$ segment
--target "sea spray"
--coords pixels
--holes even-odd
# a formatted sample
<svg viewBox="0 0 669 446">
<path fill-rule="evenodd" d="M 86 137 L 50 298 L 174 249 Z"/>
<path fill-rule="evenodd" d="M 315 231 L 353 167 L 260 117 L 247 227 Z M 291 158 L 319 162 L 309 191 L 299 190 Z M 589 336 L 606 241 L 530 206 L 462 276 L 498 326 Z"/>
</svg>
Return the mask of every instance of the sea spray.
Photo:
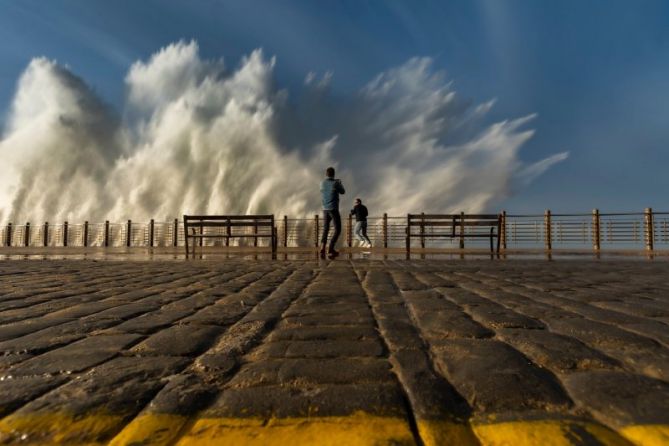
<svg viewBox="0 0 669 446">
<path fill-rule="evenodd" d="M 385 212 L 395 216 L 411 212 L 483 211 L 492 208 L 496 202 L 567 156 L 564 152 L 532 164 L 522 163 L 518 152 L 533 132 L 524 128 L 532 116 L 491 124 L 485 122 L 492 102 L 473 107 L 458 98 L 442 72 L 433 70 L 430 58 L 416 58 L 380 74 L 358 91 L 342 98 L 328 94 L 332 73 L 306 75 L 304 90 L 295 98 L 275 86 L 273 72 L 276 61 L 257 50 L 244 58 L 236 69 L 228 69 L 221 60 L 202 60 L 196 42 L 179 42 L 163 48 L 148 60 L 133 63 L 126 78 L 127 99 L 120 113 L 104 103 L 83 81 L 61 64 L 42 58 L 33 59 L 21 76 L 0 144 L 5 167 L 0 183 L 1 221 L 81 221 L 170 219 L 186 213 L 270 213 L 300 217 L 319 212 L 318 184 L 327 166 L 335 165 L 352 199 L 361 195 L 373 214 Z"/>
</svg>

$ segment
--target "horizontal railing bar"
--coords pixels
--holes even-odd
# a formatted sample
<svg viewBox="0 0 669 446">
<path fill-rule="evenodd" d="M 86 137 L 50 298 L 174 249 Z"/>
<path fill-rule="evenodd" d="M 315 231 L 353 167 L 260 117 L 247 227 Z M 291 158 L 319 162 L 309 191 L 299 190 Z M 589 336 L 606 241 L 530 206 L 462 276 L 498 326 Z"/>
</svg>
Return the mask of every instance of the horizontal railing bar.
<svg viewBox="0 0 669 446">
<path fill-rule="evenodd" d="M 500 215 L 498 214 L 408 214 L 408 219 L 463 219 L 498 219 Z"/>
</svg>

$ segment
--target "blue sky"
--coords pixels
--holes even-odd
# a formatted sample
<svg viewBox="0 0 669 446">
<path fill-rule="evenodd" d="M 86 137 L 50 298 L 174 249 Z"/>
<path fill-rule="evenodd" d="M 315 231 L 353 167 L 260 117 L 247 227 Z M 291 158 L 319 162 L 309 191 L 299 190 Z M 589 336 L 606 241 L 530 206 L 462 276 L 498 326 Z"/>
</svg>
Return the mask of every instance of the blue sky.
<svg viewBox="0 0 669 446">
<path fill-rule="evenodd" d="M 299 90 L 308 71 L 333 71 L 332 93 L 354 91 L 380 72 L 401 64 L 413 56 L 432 56 L 438 69 L 446 70 L 460 96 L 479 102 L 497 98 L 491 119 L 508 119 L 538 113 L 531 125 L 537 135 L 524 147 L 520 158 L 531 162 L 567 150 L 571 156 L 502 204 L 512 211 L 588 211 L 595 206 L 605 210 L 640 210 L 647 206 L 669 211 L 667 196 L 669 184 L 669 68 L 669 2 L 662 0 L 549 0 L 369 1 L 310 1 L 248 0 L 230 1 L 80 0 L 22 1 L 0 0 L 0 116 L 5 116 L 21 72 L 34 56 L 46 56 L 68 65 L 110 103 L 120 107 L 124 96 L 123 79 L 134 60 L 145 59 L 162 46 L 181 39 L 197 39 L 203 57 L 224 57 L 229 65 L 235 65 L 242 56 L 259 47 L 277 57 L 276 82 L 292 91 Z"/>
</svg>

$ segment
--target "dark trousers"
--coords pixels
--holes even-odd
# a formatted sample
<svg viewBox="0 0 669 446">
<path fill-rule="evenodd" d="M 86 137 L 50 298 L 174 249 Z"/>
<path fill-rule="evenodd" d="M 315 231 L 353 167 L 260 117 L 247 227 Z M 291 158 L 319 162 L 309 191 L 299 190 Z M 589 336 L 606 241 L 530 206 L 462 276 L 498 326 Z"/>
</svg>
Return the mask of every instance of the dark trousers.
<svg viewBox="0 0 669 446">
<path fill-rule="evenodd" d="M 341 219 L 340 215 L 339 210 L 323 210 L 323 217 L 324 223 L 323 230 L 321 240 L 321 244 L 324 245 L 327 243 L 327 240 L 331 222 L 334 224 L 334 232 L 332 237 L 330 241 L 329 248 L 330 251 L 334 250 L 337 241 L 341 232 Z"/>
</svg>

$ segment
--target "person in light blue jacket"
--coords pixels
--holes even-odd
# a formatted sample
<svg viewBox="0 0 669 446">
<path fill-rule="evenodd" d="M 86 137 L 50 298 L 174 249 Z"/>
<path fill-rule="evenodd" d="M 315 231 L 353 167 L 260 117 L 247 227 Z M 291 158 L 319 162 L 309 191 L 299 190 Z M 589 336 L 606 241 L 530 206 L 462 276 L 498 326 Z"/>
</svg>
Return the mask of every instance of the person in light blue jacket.
<svg viewBox="0 0 669 446">
<path fill-rule="evenodd" d="M 320 188 L 323 210 L 323 220 L 324 222 L 321 240 L 321 247 L 320 254 L 323 259 L 326 254 L 326 248 L 328 244 L 328 235 L 331 222 L 334 226 L 334 232 L 329 244 L 327 252 L 328 258 L 335 258 L 339 253 L 335 250 L 335 246 L 341 232 L 341 219 L 339 211 L 339 194 L 345 194 L 345 190 L 340 180 L 335 178 L 335 169 L 329 166 L 326 170 L 326 177 L 321 183 Z"/>
</svg>

